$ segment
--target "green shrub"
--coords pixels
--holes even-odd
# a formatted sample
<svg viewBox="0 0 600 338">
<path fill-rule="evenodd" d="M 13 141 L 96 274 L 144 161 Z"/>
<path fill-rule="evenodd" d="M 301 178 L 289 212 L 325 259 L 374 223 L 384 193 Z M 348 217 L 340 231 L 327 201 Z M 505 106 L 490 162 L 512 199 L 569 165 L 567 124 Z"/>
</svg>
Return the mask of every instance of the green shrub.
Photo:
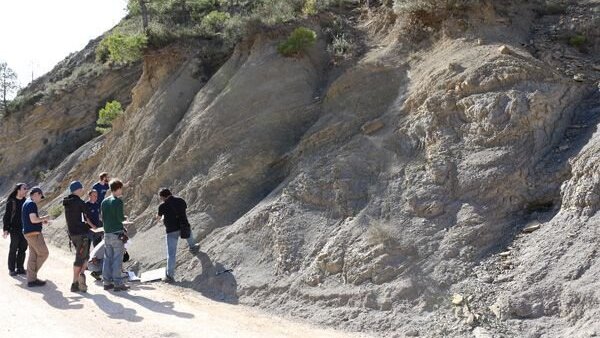
<svg viewBox="0 0 600 338">
<path fill-rule="evenodd" d="M 188 0 L 188 7 L 191 14 L 192 19 L 197 23 L 201 23 L 204 17 L 208 14 L 219 9 L 219 0 Z"/>
<path fill-rule="evenodd" d="M 96 132 L 100 134 L 104 134 L 108 133 L 111 129 L 112 128 L 99 127 L 98 125 L 95 129 Z"/>
<path fill-rule="evenodd" d="M 48 214 L 54 219 L 58 218 L 62 213 L 63 213 L 64 209 L 63 205 L 59 204 L 56 204 L 48 208 Z"/>
<path fill-rule="evenodd" d="M 127 35 L 120 33 L 112 33 L 101 41 L 96 51 L 96 57 L 99 62 L 113 61 L 118 64 L 124 64 L 137 61 L 143 56 L 143 51 L 147 44 L 147 37 L 142 34 Z"/>
<path fill-rule="evenodd" d="M 292 56 L 296 56 L 303 52 L 315 44 L 317 36 L 316 32 L 310 29 L 303 27 L 299 27 L 294 30 L 288 38 L 288 39 L 279 45 L 278 50 L 280 54 L 287 57 Z"/>
<path fill-rule="evenodd" d="M 128 14 L 133 16 L 142 14 L 141 13 L 141 9 L 139 5 L 139 0 L 129 0 L 126 7 Z"/>
<path fill-rule="evenodd" d="M 569 39 L 569 44 L 574 47 L 580 47 L 584 45 L 587 41 L 587 39 L 584 35 L 578 34 L 577 35 L 571 36 Z"/>
<path fill-rule="evenodd" d="M 227 22 L 230 18 L 230 14 L 225 12 L 213 11 L 203 17 L 201 24 L 201 28 L 202 32 L 203 32 L 209 36 L 213 36 L 223 31 L 226 26 Z"/>
<path fill-rule="evenodd" d="M 104 133 L 108 131 L 112 126 L 112 122 L 119 116 L 123 113 L 122 107 L 119 101 L 114 100 L 106 103 L 105 107 L 99 110 L 99 116 L 97 122 L 97 126 L 96 130 L 99 132 Z"/>
</svg>

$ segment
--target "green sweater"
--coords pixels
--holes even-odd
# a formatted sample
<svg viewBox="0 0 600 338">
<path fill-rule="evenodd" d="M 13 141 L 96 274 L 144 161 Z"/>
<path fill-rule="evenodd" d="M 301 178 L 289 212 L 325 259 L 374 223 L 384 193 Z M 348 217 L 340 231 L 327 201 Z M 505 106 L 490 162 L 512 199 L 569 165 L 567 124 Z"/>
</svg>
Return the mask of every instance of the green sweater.
<svg viewBox="0 0 600 338">
<path fill-rule="evenodd" d="M 110 197 L 106 198 L 102 201 L 101 208 L 103 222 L 104 228 L 105 233 L 113 233 L 125 230 L 123 229 L 123 221 L 125 220 L 124 213 L 123 201 L 119 198 L 117 198 L 111 195 Z"/>
</svg>

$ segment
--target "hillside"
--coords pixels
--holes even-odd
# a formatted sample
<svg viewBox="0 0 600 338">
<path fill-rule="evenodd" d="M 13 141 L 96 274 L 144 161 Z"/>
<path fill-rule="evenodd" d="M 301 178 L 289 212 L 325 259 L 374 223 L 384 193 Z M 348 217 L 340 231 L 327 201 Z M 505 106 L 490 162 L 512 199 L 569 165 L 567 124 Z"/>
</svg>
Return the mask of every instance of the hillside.
<svg viewBox="0 0 600 338">
<path fill-rule="evenodd" d="M 15 180 L 39 181 L 49 192 L 46 207 L 54 205 L 74 178 L 90 187 L 100 170 L 134 182 L 125 195 L 127 213 L 134 219 L 132 251 L 140 269 L 163 265 L 163 227 L 152 219 L 158 205 L 157 188 L 167 186 L 187 200 L 194 233 L 201 240 L 202 252 L 195 257 L 182 249 L 177 269 L 180 282 L 218 301 L 249 304 L 331 326 L 400 337 L 585 336 L 600 330 L 599 311 L 596 213 L 600 205 L 596 127 L 600 120 L 600 1 L 584 0 L 565 3 L 505 1 L 429 11 L 395 2 L 395 6 L 350 4 L 273 25 L 257 24 L 232 49 L 216 40 L 190 37 L 147 49 L 140 64 L 107 68 L 69 91 L 59 93 L 2 119 L 0 186 L 5 191 Z M 317 43 L 299 55 L 284 58 L 277 48 L 299 25 L 316 31 Z M 106 135 L 93 135 L 98 107 L 116 97 L 128 107 Z M 332 48 L 331 30 L 340 28 L 354 48 L 341 57 Z M 87 48 L 59 66 L 70 70 L 86 61 Z M 58 226 L 49 232 L 54 244 L 65 245 L 64 228 Z M 39 180 L 34 177 L 36 168 L 50 169 Z M 232 274 L 214 274 L 226 268 L 234 269 Z M 47 86 L 52 76 L 38 80 Z M 44 132 L 25 135 L 32 128 Z"/>
</svg>

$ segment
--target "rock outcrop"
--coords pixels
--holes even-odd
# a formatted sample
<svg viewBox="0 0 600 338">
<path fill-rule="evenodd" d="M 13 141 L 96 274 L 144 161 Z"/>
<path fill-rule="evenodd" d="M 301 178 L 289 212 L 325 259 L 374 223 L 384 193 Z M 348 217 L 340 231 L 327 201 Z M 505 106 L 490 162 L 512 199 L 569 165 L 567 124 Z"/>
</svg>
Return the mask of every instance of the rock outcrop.
<svg viewBox="0 0 600 338">
<path fill-rule="evenodd" d="M 98 111 L 107 101 L 117 100 L 126 105 L 131 101 L 131 91 L 141 73 L 141 64 L 136 64 L 120 67 L 107 67 L 95 63 L 95 50 L 100 38 L 91 41 L 82 51 L 72 54 L 58 64 L 52 71 L 38 79 L 19 94 L 25 101 L 20 110 L 3 117 L 0 123 L 0 191 L 9 190 L 15 181 L 43 180 L 47 171 L 54 168 L 64 160 L 67 156 L 98 135 L 95 129 Z"/>
<path fill-rule="evenodd" d="M 332 70 L 323 38 L 304 57 L 284 58 L 277 53 L 278 38 L 260 33 L 242 43 L 218 71 L 199 75 L 193 50 L 172 46 L 145 56 L 143 73 L 133 90 L 132 102 L 111 132 L 84 144 L 48 174 L 45 184 L 56 199 L 72 179 L 82 179 L 89 187 L 101 168 L 133 183 L 125 192 L 126 208 L 133 220 L 131 252 L 141 269 L 160 266 L 164 261 L 163 229 L 153 218 L 158 204 L 157 189 L 165 185 L 187 200 L 194 234 L 201 239 L 202 252 L 195 256 L 181 249 L 177 271 L 179 281 L 216 300 L 255 305 L 343 328 L 409 336 L 460 336 L 531 333 L 543 325 L 548 335 L 568 336 L 600 325 L 594 318 L 598 306 L 594 218 L 600 205 L 597 148 L 598 134 L 591 135 L 600 115 L 597 85 L 591 71 L 581 83 L 540 52 L 532 52 L 529 40 L 546 42 L 544 29 L 532 37 L 531 26 L 541 24 L 530 11 L 499 19 L 488 9 L 461 38 L 443 34 L 416 47 L 407 47 L 408 41 L 398 37 L 400 23 L 386 31 L 353 64 Z M 66 243 L 58 226 L 49 232 L 56 243 Z M 14 172 L 2 169 L 3 176 Z"/>
</svg>

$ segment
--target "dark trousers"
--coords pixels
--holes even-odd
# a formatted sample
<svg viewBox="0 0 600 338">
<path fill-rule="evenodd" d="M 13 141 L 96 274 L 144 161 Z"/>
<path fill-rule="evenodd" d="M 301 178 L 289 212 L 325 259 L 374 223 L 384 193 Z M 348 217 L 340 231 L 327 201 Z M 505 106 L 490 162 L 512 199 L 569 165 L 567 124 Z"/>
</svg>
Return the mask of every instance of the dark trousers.
<svg viewBox="0 0 600 338">
<path fill-rule="evenodd" d="M 94 248 L 95 247 L 102 241 L 104 236 L 103 233 L 94 233 L 92 239 L 92 243 Z"/>
<path fill-rule="evenodd" d="M 21 231 L 10 231 L 10 243 L 8 259 L 8 267 L 9 271 L 24 270 L 24 263 L 27 249 L 28 245 L 26 239 Z"/>
</svg>

